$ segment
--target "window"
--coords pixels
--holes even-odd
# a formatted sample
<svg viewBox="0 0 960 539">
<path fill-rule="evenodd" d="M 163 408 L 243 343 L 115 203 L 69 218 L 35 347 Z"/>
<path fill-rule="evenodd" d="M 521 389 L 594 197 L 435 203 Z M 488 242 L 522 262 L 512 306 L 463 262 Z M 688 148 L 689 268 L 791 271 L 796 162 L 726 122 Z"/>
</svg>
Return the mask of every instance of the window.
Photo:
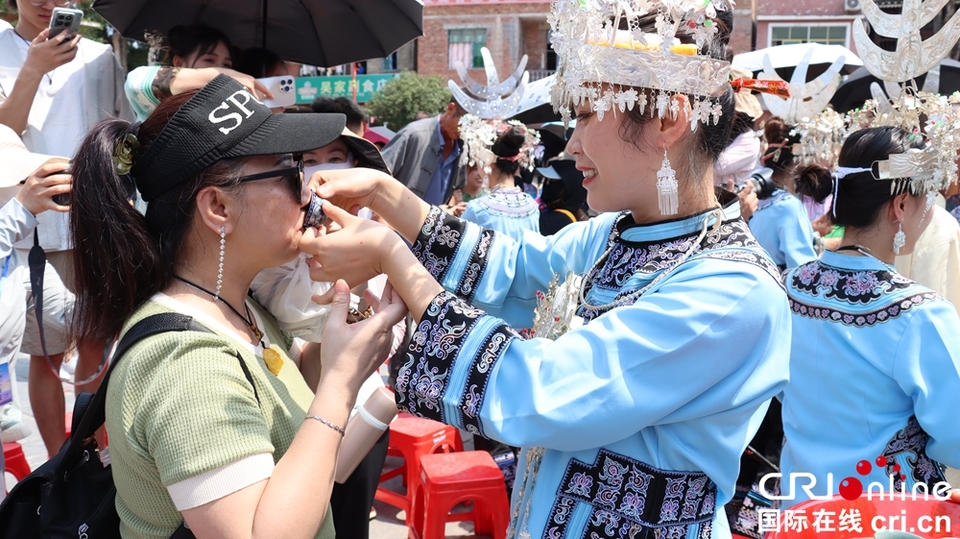
<svg viewBox="0 0 960 539">
<path fill-rule="evenodd" d="M 383 59 L 382 64 L 382 72 L 389 72 L 398 70 L 398 53 L 395 51 Z"/>
<path fill-rule="evenodd" d="M 481 53 L 481 48 L 485 46 L 487 30 L 483 28 L 477 29 L 452 29 L 448 31 L 448 69 L 455 69 L 458 61 L 468 68 L 484 68 Z"/>
<path fill-rule="evenodd" d="M 806 43 L 813 42 L 830 45 L 847 45 L 847 26 L 772 26 L 771 31 L 771 46 L 795 43 Z"/>
</svg>

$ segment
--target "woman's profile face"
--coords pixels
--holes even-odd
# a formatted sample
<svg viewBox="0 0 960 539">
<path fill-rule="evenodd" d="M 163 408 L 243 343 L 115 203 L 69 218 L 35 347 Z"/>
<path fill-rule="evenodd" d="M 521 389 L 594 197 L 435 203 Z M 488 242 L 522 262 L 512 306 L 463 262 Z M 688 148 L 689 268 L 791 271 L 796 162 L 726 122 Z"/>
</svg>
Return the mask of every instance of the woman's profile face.
<svg viewBox="0 0 960 539">
<path fill-rule="evenodd" d="M 231 242 L 240 244 L 237 248 L 241 253 L 259 257 L 269 267 L 286 262 L 297 256 L 304 218 L 304 201 L 309 200 L 309 192 L 303 187 L 298 202 L 291 191 L 290 177 L 277 177 L 241 183 L 243 209 Z M 240 174 L 244 176 L 296 166 L 292 154 L 252 157 Z"/>
<path fill-rule="evenodd" d="M 575 107 L 577 124 L 565 150 L 576 159 L 576 168 L 584 173 L 583 187 L 587 190 L 587 201 L 590 207 L 600 212 L 617 211 L 629 209 L 638 214 L 645 205 L 644 199 L 653 199 L 653 207 L 656 208 L 656 173 L 662 160 L 662 155 L 642 151 L 634 145 L 623 140 L 620 135 L 622 122 L 629 121 L 621 112 L 614 116 L 613 111 L 606 111 L 602 122 L 587 102 Z M 642 139 L 639 146 L 645 148 Z"/>
<path fill-rule="evenodd" d="M 197 69 L 211 67 L 228 68 L 232 68 L 232 58 L 229 49 L 226 44 L 222 42 L 218 42 L 217 46 L 213 50 L 207 51 L 197 50 L 193 51 L 184 58 L 178 56 L 174 56 L 173 61 L 173 65 L 177 67 L 184 67 Z"/>
</svg>

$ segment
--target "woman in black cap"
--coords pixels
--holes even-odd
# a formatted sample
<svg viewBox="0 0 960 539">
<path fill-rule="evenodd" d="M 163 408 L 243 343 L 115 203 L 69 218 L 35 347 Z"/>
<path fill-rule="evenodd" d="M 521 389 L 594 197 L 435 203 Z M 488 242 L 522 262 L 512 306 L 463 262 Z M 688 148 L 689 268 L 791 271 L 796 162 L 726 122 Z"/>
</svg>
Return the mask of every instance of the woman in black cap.
<svg viewBox="0 0 960 539">
<path fill-rule="evenodd" d="M 123 537 L 170 537 L 184 522 L 197 537 L 335 537 L 328 506 L 338 448 L 358 388 L 386 354 L 392 327 L 406 312 L 394 293 L 385 289 L 383 302 L 369 296 L 379 313 L 365 321 L 345 326 L 349 292 L 343 282 L 336 284 L 337 303 L 327 324 L 322 353 L 314 346 L 291 350 L 292 338 L 279 330 L 275 318 L 246 294 L 257 272 L 297 257 L 309 192 L 304 189 L 300 153 L 326 145 L 341 135 L 343 115 L 275 115 L 233 79 L 221 75 L 202 89 L 169 98 L 140 126 L 120 121 L 103 122 L 87 136 L 74 162 L 75 185 L 71 220 L 78 275 L 77 332 L 86 339 L 113 339 L 150 314 L 184 312 L 211 331 L 164 332 L 139 341 L 116 366 L 107 385 L 106 422 Z M 148 203 L 144 217 L 127 202 L 134 185 Z"/>
</svg>

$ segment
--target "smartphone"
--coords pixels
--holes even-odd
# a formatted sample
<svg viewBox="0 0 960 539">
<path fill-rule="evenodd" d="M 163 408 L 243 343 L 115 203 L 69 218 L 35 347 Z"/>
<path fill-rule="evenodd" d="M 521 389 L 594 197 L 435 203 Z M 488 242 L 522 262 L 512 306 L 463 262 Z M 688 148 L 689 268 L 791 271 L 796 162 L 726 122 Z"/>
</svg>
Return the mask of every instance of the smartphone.
<svg viewBox="0 0 960 539">
<path fill-rule="evenodd" d="M 270 108 L 286 107 L 296 104 L 295 80 L 293 76 L 284 75 L 257 79 L 267 88 L 274 97 L 273 99 L 264 99 L 263 104 Z"/>
<path fill-rule="evenodd" d="M 70 166 L 72 164 L 70 160 L 62 157 L 52 157 L 44 162 L 43 165 L 52 164 L 63 164 L 67 165 L 62 171 L 57 173 L 64 174 L 70 174 L 71 172 Z M 52 200 L 57 204 L 63 206 L 69 206 L 70 198 L 70 192 L 67 192 L 51 196 Z"/>
<path fill-rule="evenodd" d="M 67 32 L 67 39 L 72 39 L 79 31 L 83 15 L 82 10 L 68 8 L 56 7 L 52 10 L 51 18 L 49 26 L 50 30 L 48 39 L 51 39 L 65 31 Z"/>
</svg>

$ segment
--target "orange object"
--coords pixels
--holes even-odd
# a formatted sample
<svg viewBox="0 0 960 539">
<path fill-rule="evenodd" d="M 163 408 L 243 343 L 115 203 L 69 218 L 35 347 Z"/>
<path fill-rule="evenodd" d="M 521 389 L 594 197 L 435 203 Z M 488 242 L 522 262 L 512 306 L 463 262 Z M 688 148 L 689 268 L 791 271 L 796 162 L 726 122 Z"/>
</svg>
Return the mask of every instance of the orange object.
<svg viewBox="0 0 960 539">
<path fill-rule="evenodd" d="M 731 81 L 734 92 L 738 92 L 742 89 L 747 89 L 763 93 L 774 95 L 785 98 L 791 97 L 788 82 L 780 80 L 769 80 L 747 79 L 738 78 Z"/>
<path fill-rule="evenodd" d="M 510 517 L 504 476 L 489 454 L 483 451 L 470 451 L 456 453 L 427 455 L 421 458 L 420 482 L 413 505 L 413 524 L 410 537 L 421 539 L 444 539 L 446 522 L 469 521 L 474 522 L 474 536 L 488 535 L 496 539 L 505 539 Z M 472 502 L 472 507 L 469 511 L 450 514 L 451 509 L 463 502 Z"/>
<path fill-rule="evenodd" d="M 25 478 L 31 471 L 30 467 L 20 444 L 16 442 L 2 444 L 5 464 L 5 470 L 11 474 L 19 481 Z"/>
<path fill-rule="evenodd" d="M 380 484 L 396 476 L 402 476 L 404 485 L 408 488 L 406 494 L 401 494 L 381 486 L 377 488 L 375 499 L 404 510 L 406 514 L 406 522 L 409 526 L 411 519 L 411 507 L 420 474 L 420 459 L 425 455 L 441 452 L 463 451 L 463 443 L 456 428 L 432 420 L 415 417 L 404 413 L 391 423 L 388 450 L 388 456 L 398 456 L 403 458 L 404 462 L 400 467 L 382 473 L 379 480 Z"/>
<path fill-rule="evenodd" d="M 810 500 L 780 511 L 780 530 L 766 534 L 766 539 L 851 539 L 878 536 L 876 532 L 906 532 L 927 539 L 936 539 L 960 536 L 960 504 L 948 501 L 938 501 L 931 493 L 925 501 L 922 492 L 913 497 L 909 491 L 902 498 L 899 492 L 892 495 L 886 492 L 881 496 L 875 492 L 871 501 L 865 492 L 858 499 L 848 500 L 838 495 L 829 500 Z M 830 529 L 823 529 L 824 517 L 820 520 L 820 530 L 815 526 L 818 513 L 832 518 Z M 797 526 L 797 516 L 801 510 L 805 516 L 806 526 Z M 846 525 L 841 527 L 841 514 L 846 515 Z M 860 525 L 860 531 L 851 525 L 855 519 Z M 788 528 L 785 524 L 790 519 L 794 525 Z"/>
</svg>

